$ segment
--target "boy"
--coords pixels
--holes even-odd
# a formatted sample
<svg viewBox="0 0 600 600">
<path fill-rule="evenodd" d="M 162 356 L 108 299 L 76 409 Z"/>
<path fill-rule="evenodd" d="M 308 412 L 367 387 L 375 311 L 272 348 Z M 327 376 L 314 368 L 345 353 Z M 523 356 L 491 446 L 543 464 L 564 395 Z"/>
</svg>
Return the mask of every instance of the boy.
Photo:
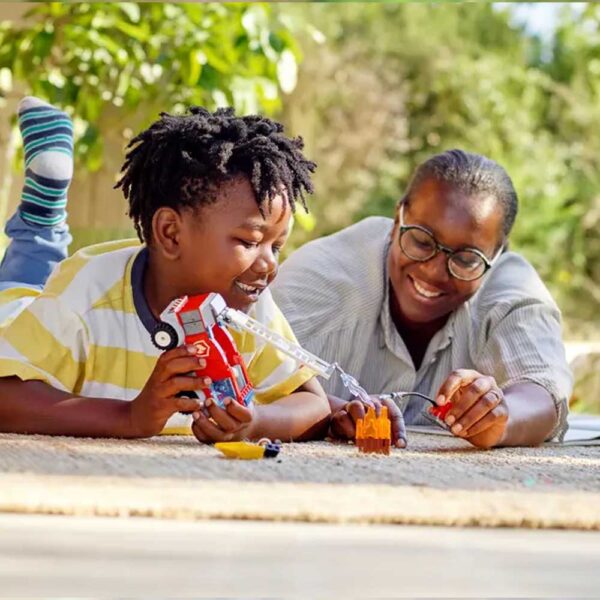
<svg viewBox="0 0 600 600">
<path fill-rule="evenodd" d="M 0 431 L 108 437 L 144 437 L 162 433 L 193 433 L 203 442 L 261 438 L 302 439 L 323 435 L 330 414 L 327 398 L 312 373 L 248 334 L 232 332 L 256 389 L 256 406 L 245 407 L 230 401 L 224 411 L 212 402 L 178 397 L 179 392 L 200 388 L 202 383 L 186 375 L 204 361 L 185 345 L 160 355 L 149 338 L 163 309 L 174 297 L 218 291 L 230 307 L 250 312 L 254 317 L 292 340 L 294 335 L 266 289 L 277 272 L 277 256 L 288 235 L 291 214 L 304 192 L 312 192 L 310 175 L 316 166 L 302 155 L 302 140 L 286 138 L 281 125 L 261 116 L 236 117 L 230 108 L 211 112 L 195 106 L 184 116 L 165 115 L 131 141 L 119 184 L 129 204 L 129 213 L 142 244 L 127 239 L 87 248 L 60 263 L 41 292 L 29 289 L 29 298 L 23 302 L 23 290 L 8 289 L 3 305 L 18 315 L 5 327 L 0 343 Z M 34 99 L 27 99 L 20 109 L 20 126 L 24 135 L 27 181 L 17 219 L 41 230 L 41 238 L 63 221 L 70 170 L 58 168 L 54 161 L 60 151 L 70 157 L 72 135 L 67 116 Z M 18 250 L 14 240 L 2 268 L 3 275 Z M 23 281 L 17 268 L 5 281 Z M 177 411 L 194 411 L 193 419 Z"/>
</svg>

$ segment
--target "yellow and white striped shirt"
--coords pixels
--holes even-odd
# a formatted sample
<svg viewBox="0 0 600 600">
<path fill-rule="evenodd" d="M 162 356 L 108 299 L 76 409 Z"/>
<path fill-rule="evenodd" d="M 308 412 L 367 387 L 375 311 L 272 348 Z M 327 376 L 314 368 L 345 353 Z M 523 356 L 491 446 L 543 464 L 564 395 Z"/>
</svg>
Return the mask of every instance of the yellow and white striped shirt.
<svg viewBox="0 0 600 600">
<path fill-rule="evenodd" d="M 61 263 L 53 273 L 41 294 L 20 287 L 0 293 L 0 317 L 2 324 L 0 339 L 0 377 L 16 376 L 23 380 L 41 380 L 60 390 L 84 396 L 131 400 L 137 396 L 150 376 L 160 353 L 152 344 L 148 327 L 149 312 L 141 288 L 144 253 L 136 239 L 101 244 L 83 249 Z M 249 334 L 231 330 L 232 335 L 246 363 L 257 403 L 271 403 L 291 393 L 312 377 L 313 373 L 265 342 Z M 293 333 L 267 288 L 250 312 L 251 316 L 288 339 L 296 341 Z M 176 413 L 162 432 L 190 434 L 191 417 Z"/>
</svg>

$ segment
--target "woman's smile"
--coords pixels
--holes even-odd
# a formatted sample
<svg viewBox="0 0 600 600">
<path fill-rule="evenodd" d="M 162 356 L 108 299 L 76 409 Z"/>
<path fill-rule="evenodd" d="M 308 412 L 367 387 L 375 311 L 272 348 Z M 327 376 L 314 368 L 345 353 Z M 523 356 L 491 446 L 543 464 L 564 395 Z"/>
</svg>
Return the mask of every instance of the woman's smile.
<svg viewBox="0 0 600 600">
<path fill-rule="evenodd" d="M 429 301 L 437 299 L 445 295 L 445 292 L 413 276 L 408 274 L 407 278 L 412 284 L 412 286 L 416 292 L 417 296 L 418 296 Z"/>
</svg>

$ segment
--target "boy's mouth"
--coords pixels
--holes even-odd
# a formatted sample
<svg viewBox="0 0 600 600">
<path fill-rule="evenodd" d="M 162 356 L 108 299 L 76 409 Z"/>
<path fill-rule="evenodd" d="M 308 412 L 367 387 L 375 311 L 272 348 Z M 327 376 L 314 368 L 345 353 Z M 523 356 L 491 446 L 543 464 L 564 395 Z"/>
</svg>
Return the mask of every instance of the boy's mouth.
<svg viewBox="0 0 600 600">
<path fill-rule="evenodd" d="M 248 299 L 252 301 L 256 301 L 266 286 L 265 284 L 246 284 L 239 281 L 235 281 L 234 284 L 238 290 L 240 290 Z"/>
</svg>

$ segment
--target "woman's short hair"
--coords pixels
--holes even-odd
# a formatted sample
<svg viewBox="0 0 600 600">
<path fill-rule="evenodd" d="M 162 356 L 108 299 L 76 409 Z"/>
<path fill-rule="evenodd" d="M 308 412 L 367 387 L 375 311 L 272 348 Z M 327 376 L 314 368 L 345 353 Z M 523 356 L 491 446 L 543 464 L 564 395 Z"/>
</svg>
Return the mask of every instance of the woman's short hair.
<svg viewBox="0 0 600 600">
<path fill-rule="evenodd" d="M 503 235 L 507 237 L 513 226 L 518 210 L 518 198 L 511 179 L 503 167 L 494 161 L 484 156 L 457 149 L 453 149 L 433 156 L 419 165 L 413 174 L 405 194 L 401 202 L 408 202 L 412 191 L 423 181 L 432 178 L 449 184 L 461 190 L 470 196 L 491 195 L 496 198 L 504 211 L 503 226 Z"/>
</svg>

